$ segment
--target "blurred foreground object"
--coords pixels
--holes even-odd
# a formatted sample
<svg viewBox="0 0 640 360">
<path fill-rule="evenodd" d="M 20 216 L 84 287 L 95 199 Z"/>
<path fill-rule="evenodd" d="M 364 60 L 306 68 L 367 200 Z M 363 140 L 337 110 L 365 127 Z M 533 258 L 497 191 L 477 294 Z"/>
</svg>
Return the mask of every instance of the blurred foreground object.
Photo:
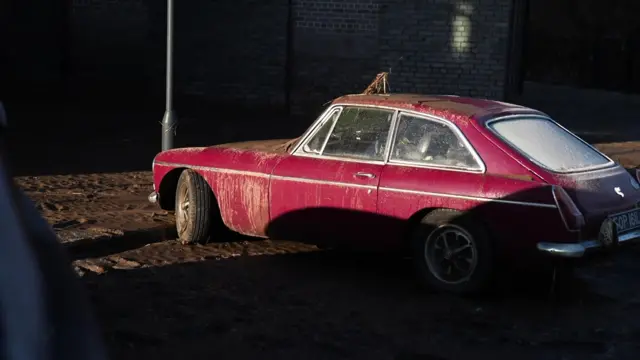
<svg viewBox="0 0 640 360">
<path fill-rule="evenodd" d="M 14 184 L 8 161 L 9 153 L 6 148 L 7 122 L 6 112 L 0 102 L 0 239 L 1 243 L 0 258 L 0 358 L 10 360 L 99 360 L 106 359 L 105 351 L 87 297 L 71 267 L 70 260 L 49 224 L 42 218 L 30 200 Z"/>
</svg>

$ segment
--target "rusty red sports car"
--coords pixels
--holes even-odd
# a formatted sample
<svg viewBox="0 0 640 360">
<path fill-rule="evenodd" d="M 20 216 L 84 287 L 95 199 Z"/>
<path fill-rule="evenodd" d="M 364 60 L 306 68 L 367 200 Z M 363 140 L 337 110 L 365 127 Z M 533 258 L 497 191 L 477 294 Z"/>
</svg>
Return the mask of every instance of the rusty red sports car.
<svg viewBox="0 0 640 360">
<path fill-rule="evenodd" d="M 309 241 L 322 245 L 345 245 L 389 251 L 407 249 L 411 251 L 420 277 L 427 283 L 442 290 L 460 293 L 478 291 L 487 284 L 499 259 L 507 259 L 515 262 L 582 258 L 640 240 L 640 187 L 638 178 L 543 113 L 530 108 L 496 101 L 449 96 L 388 94 L 384 95 L 348 95 L 335 99 L 300 138 L 247 142 L 195 148 L 178 148 L 159 153 L 153 161 L 154 191 L 149 198 L 165 209 L 175 211 L 178 234 L 183 244 L 215 240 L 219 225 L 250 236 Z"/>
</svg>

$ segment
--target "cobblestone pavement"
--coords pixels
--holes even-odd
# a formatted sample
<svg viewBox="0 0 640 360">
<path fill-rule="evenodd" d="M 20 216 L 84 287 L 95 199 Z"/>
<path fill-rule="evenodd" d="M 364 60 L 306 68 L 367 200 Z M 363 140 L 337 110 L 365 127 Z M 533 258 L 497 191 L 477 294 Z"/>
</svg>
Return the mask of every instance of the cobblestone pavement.
<svg viewBox="0 0 640 360">
<path fill-rule="evenodd" d="M 122 359 L 230 358 L 239 359 L 267 358 L 440 359 L 470 358 L 521 359 L 635 359 L 640 341 L 640 289 L 637 285 L 640 253 L 632 250 L 615 261 L 580 271 L 575 279 L 559 283 L 553 296 L 549 294 L 548 283 L 541 279 L 510 279 L 491 297 L 472 300 L 431 293 L 418 287 L 407 261 L 378 255 L 321 251 L 314 246 L 282 241 L 256 240 L 230 235 L 227 242 L 197 246 L 181 246 L 174 240 L 172 215 L 147 203 L 146 196 L 151 190 L 150 172 L 19 177 L 15 178 L 56 230 L 73 255 L 75 268 L 88 286 L 113 358 Z M 603 145 L 604 150 L 631 165 L 640 163 L 639 144 L 623 143 Z"/>
</svg>

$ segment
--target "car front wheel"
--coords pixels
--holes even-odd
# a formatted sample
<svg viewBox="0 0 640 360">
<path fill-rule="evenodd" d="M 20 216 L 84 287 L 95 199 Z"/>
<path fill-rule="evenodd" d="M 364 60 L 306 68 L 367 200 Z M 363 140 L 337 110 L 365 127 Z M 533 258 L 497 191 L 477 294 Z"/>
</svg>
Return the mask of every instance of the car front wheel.
<svg viewBox="0 0 640 360">
<path fill-rule="evenodd" d="M 440 209 L 431 212 L 424 217 L 414 231 L 412 242 L 412 250 L 415 266 L 419 277 L 427 284 L 439 290 L 460 294 L 470 294 L 484 290 L 489 283 L 492 274 L 492 249 L 488 239 L 481 225 L 477 223 L 467 214 L 452 210 Z"/>
<path fill-rule="evenodd" d="M 185 170 L 180 175 L 176 191 L 175 208 L 176 226 L 179 239 L 181 243 L 186 244 L 204 243 L 209 239 L 211 224 L 213 195 L 211 190 L 205 180 L 193 170 Z"/>
</svg>

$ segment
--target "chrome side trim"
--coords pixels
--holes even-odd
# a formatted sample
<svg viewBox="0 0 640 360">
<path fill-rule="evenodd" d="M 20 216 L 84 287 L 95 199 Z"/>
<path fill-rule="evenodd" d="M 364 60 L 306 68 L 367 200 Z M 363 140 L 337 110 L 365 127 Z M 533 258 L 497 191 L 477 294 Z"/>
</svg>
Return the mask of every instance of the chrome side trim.
<svg viewBox="0 0 640 360">
<path fill-rule="evenodd" d="M 275 180 L 305 182 L 305 183 L 358 188 L 373 190 L 385 191 L 438 197 L 453 198 L 483 202 L 492 202 L 515 205 L 555 209 L 557 208 L 554 204 L 526 202 L 489 198 L 460 195 L 439 193 L 383 187 L 378 187 L 374 185 L 368 185 L 342 182 L 312 179 L 296 177 L 274 175 L 270 175 L 262 173 L 247 171 L 224 169 L 214 167 L 198 166 L 193 166 L 182 164 L 163 162 L 156 162 L 156 165 L 162 166 L 181 167 L 187 167 L 196 170 L 217 172 L 227 174 L 233 174 L 266 178 L 270 178 Z"/>
<path fill-rule="evenodd" d="M 349 183 L 330 181 L 302 178 L 283 176 L 272 175 L 271 178 L 275 180 L 298 182 L 310 184 L 315 184 L 335 186 L 346 187 L 358 188 L 372 190 L 376 190 L 377 186 L 373 185 L 369 185 Z"/>
<path fill-rule="evenodd" d="M 536 207 L 543 208 L 556 209 L 556 205 L 552 204 L 538 203 L 509 200 L 489 198 L 471 196 L 439 193 L 413 190 L 398 189 L 385 187 L 380 187 L 379 190 L 381 191 L 385 191 L 428 196 L 451 198 L 476 201 L 483 202 L 492 202 L 515 205 Z"/>
<path fill-rule="evenodd" d="M 537 249 L 542 252 L 552 256 L 567 258 L 579 258 L 584 256 L 586 252 L 601 249 L 604 247 L 596 240 L 586 240 L 586 241 L 575 243 L 565 243 L 541 242 L 537 244 Z M 638 229 L 619 235 L 618 240 L 619 244 L 640 243 L 640 229 Z"/>
<path fill-rule="evenodd" d="M 184 164 L 174 163 L 168 162 L 158 161 L 154 163 L 159 166 L 167 166 L 171 167 L 182 168 L 182 167 L 196 170 L 205 171 L 209 171 L 226 174 L 232 174 L 249 176 L 265 178 L 269 178 L 270 175 L 268 174 L 257 172 L 240 170 L 226 169 L 213 167 L 203 166 L 196 166 Z"/>
</svg>

